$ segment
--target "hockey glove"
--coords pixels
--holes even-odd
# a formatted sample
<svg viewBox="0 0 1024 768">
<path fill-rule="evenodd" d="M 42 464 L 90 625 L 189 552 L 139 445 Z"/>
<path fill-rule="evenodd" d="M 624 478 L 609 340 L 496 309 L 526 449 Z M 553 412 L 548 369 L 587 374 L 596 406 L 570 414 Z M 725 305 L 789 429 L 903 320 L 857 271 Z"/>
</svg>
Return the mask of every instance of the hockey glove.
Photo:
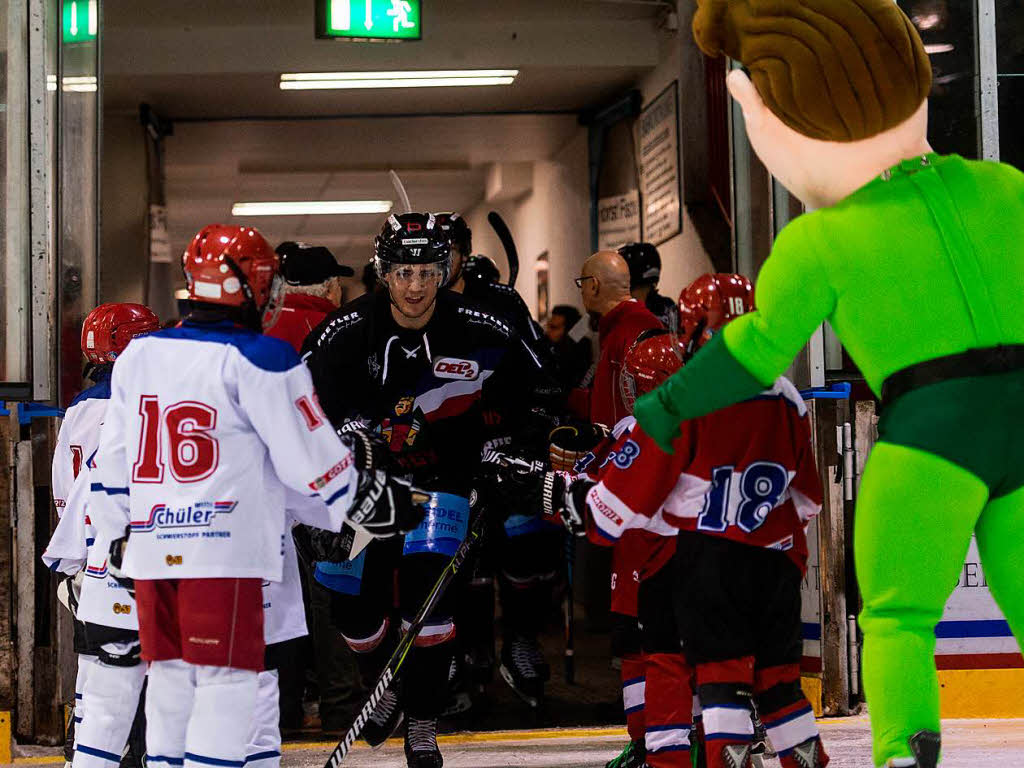
<svg viewBox="0 0 1024 768">
<path fill-rule="evenodd" d="M 378 434 L 355 428 L 341 435 L 341 440 L 353 453 L 359 476 L 358 486 L 352 506 L 347 515 L 349 524 L 363 529 L 375 538 L 385 538 L 408 533 L 418 526 L 426 514 L 425 507 L 413 502 L 411 485 L 408 481 L 392 475 L 392 458 L 388 446 Z"/>
<path fill-rule="evenodd" d="M 340 532 L 331 531 L 307 526 L 307 532 L 310 554 L 314 562 L 342 563 L 349 559 L 354 541 L 355 531 L 351 526 L 344 524 Z"/>
<path fill-rule="evenodd" d="M 107 562 L 108 574 L 130 593 L 134 600 L 135 594 L 135 581 L 122 570 L 125 551 L 130 534 L 130 526 L 126 526 L 124 536 L 112 541 L 110 547 Z"/>
<path fill-rule="evenodd" d="M 84 571 L 80 571 L 74 575 L 60 575 L 60 581 L 57 588 L 57 597 L 59 602 L 68 609 L 73 617 L 77 617 L 77 612 L 80 600 L 81 587 L 84 577 Z"/>
<path fill-rule="evenodd" d="M 492 477 L 496 492 L 507 504 L 519 510 L 525 509 L 549 519 L 557 519 L 563 506 L 566 483 L 565 473 L 545 471 L 543 463 L 538 461 L 529 461 L 495 452 L 487 452 L 483 458 L 482 469 Z"/>
<path fill-rule="evenodd" d="M 558 427 L 549 434 L 549 453 L 551 468 L 556 471 L 570 472 L 579 471 L 576 467 L 577 463 L 595 448 L 609 433 L 608 428 L 601 424 L 593 424 L 586 423 L 575 425 L 566 425 Z"/>
<path fill-rule="evenodd" d="M 572 481 L 565 493 L 565 502 L 562 514 L 562 519 L 568 531 L 575 536 L 585 536 L 588 512 L 586 500 L 589 492 L 596 484 L 588 479 L 578 478 Z"/>
</svg>

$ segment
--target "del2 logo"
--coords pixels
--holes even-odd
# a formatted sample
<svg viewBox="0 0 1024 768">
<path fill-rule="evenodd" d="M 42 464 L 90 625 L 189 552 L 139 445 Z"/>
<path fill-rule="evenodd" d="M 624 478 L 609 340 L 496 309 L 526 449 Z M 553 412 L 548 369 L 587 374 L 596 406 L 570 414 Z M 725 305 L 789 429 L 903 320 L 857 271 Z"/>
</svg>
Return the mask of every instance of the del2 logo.
<svg viewBox="0 0 1024 768">
<path fill-rule="evenodd" d="M 434 375 L 440 378 L 463 380 L 474 380 L 478 378 L 480 369 L 479 365 L 476 361 L 445 357 L 436 359 L 433 368 Z"/>
</svg>

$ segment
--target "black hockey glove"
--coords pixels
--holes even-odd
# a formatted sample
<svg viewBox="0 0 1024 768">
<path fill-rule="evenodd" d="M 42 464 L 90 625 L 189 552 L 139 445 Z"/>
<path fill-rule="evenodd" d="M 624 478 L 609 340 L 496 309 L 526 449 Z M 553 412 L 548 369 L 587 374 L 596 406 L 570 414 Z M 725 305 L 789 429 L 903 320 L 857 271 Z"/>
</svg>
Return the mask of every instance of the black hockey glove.
<svg viewBox="0 0 1024 768">
<path fill-rule="evenodd" d="M 126 525 L 124 536 L 111 541 L 107 562 L 108 574 L 130 593 L 134 600 L 135 594 L 135 588 L 134 579 L 124 573 L 122 569 L 124 556 L 130 533 L 130 526 Z"/>
<path fill-rule="evenodd" d="M 608 436 L 609 432 L 608 428 L 601 424 L 584 423 L 559 426 L 549 433 L 549 456 L 552 469 L 556 471 L 573 472 L 581 471 L 575 467 L 577 462 L 583 458 Z"/>
<path fill-rule="evenodd" d="M 57 595 L 58 601 L 68 609 L 73 617 L 77 617 L 77 611 L 79 606 L 81 587 L 84 577 L 84 571 L 79 571 L 76 575 L 58 574 L 60 580 L 57 589 Z"/>
<path fill-rule="evenodd" d="M 341 440 L 353 453 L 359 476 L 358 487 L 347 517 L 350 525 L 362 528 L 375 538 L 384 538 L 403 534 L 413 530 L 419 525 L 426 513 L 425 507 L 413 502 L 413 490 L 409 481 L 393 476 L 393 462 L 389 448 L 380 435 L 361 429 L 353 429 L 341 435 Z"/>
<path fill-rule="evenodd" d="M 572 481 L 565 493 L 565 504 L 562 513 L 562 520 L 570 534 L 577 536 L 585 536 L 588 512 L 586 503 L 586 499 L 590 489 L 596 485 L 593 481 L 582 478 L 578 478 Z"/>
<path fill-rule="evenodd" d="M 520 511 L 524 509 L 547 518 L 556 518 L 564 505 L 564 498 L 567 481 L 565 473 L 545 471 L 544 462 L 521 459 L 497 452 L 486 452 L 483 458 L 481 467 L 483 472 L 491 478 L 496 494 L 508 506 Z"/>
<path fill-rule="evenodd" d="M 321 562 L 340 563 L 348 560 L 354 543 L 355 530 L 351 526 L 344 524 L 340 532 L 336 532 L 313 527 L 307 527 L 306 532 L 308 539 L 310 554 L 314 562 Z"/>
</svg>

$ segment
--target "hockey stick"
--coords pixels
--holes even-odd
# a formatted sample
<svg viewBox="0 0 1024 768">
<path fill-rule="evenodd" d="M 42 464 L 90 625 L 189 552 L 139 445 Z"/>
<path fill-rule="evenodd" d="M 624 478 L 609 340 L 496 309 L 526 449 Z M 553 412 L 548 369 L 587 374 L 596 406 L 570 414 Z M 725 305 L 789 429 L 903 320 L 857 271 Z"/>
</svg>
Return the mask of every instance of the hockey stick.
<svg viewBox="0 0 1024 768">
<path fill-rule="evenodd" d="M 565 612 L 565 635 L 564 670 L 566 682 L 571 685 L 575 684 L 574 644 L 574 574 L 575 538 L 571 535 L 566 537 L 567 586 Z"/>
<path fill-rule="evenodd" d="M 509 265 L 509 276 L 508 285 L 514 288 L 519 270 L 519 263 L 518 252 L 512 234 L 501 216 L 495 211 L 491 211 L 487 217 L 489 223 L 501 242 Z"/>
<path fill-rule="evenodd" d="M 398 197 L 404 208 L 406 213 L 411 213 L 413 210 L 407 193 L 405 187 L 396 171 L 392 169 L 389 172 L 389 176 Z"/>
<path fill-rule="evenodd" d="M 348 753 L 383 696 L 393 682 L 420 631 L 449 586 L 464 565 L 470 552 L 483 535 L 485 514 L 480 513 L 463 541 L 441 574 L 384 668 L 362 708 L 343 738 L 334 749 L 323 768 L 337 768 Z"/>
</svg>

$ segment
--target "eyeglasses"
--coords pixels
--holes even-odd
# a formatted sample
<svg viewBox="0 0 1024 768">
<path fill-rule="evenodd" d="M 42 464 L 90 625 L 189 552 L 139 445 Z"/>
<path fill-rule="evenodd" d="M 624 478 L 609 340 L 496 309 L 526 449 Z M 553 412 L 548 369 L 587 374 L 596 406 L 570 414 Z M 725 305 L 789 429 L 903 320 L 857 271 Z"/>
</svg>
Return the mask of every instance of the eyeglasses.
<svg viewBox="0 0 1024 768">
<path fill-rule="evenodd" d="M 592 275 L 586 275 L 576 278 L 574 281 L 577 288 L 581 288 L 586 280 L 596 279 L 596 277 Z"/>
<path fill-rule="evenodd" d="M 391 270 L 386 274 L 388 278 L 402 284 L 409 284 L 413 282 L 440 282 L 444 275 L 444 271 L 440 266 L 432 265 L 418 268 L 409 266 L 398 267 Z"/>
</svg>

